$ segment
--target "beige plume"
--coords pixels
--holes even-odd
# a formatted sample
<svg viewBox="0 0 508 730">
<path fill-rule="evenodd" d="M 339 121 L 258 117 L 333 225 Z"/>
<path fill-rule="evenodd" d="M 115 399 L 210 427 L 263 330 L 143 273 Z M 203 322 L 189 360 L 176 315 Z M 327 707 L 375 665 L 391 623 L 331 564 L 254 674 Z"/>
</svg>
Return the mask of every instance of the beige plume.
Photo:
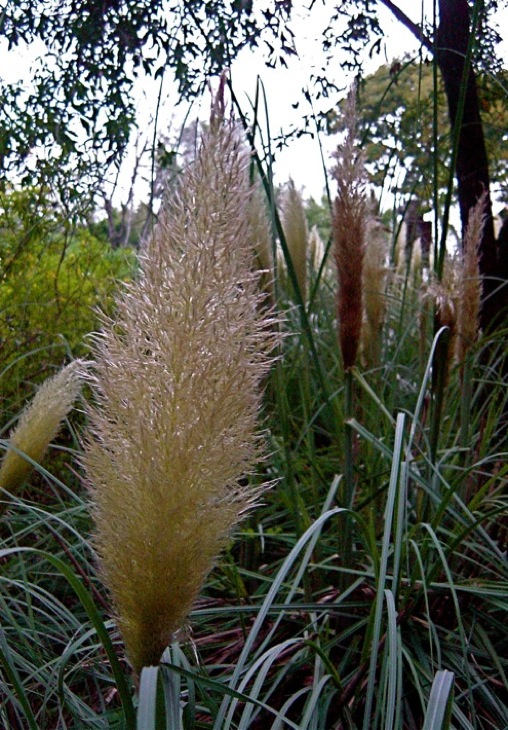
<svg viewBox="0 0 508 730">
<path fill-rule="evenodd" d="M 78 360 L 64 367 L 55 375 L 44 382 L 39 388 L 31 402 L 22 413 L 16 427 L 10 437 L 10 444 L 22 453 L 9 449 L 4 457 L 0 471 L 0 486 L 12 493 L 21 486 L 34 466 L 21 454 L 25 455 L 35 462 L 40 463 L 50 443 L 57 434 L 63 419 L 67 416 L 80 392 L 82 382 L 78 372 L 86 367 Z"/>
<path fill-rule="evenodd" d="M 257 274 L 253 273 L 255 256 L 248 227 L 251 214 L 248 154 L 236 128 L 223 120 L 223 105 L 216 106 L 209 130 L 203 134 L 195 162 L 184 171 L 177 193 L 161 216 L 160 225 L 143 253 L 139 279 L 127 286 L 117 299 L 115 320 L 105 321 L 102 333 L 95 339 L 92 387 L 95 398 L 83 460 L 96 523 L 95 540 L 103 578 L 111 594 L 128 655 L 136 672 L 158 662 L 165 647 L 185 620 L 219 551 L 225 546 L 235 525 L 259 498 L 259 490 L 238 480 L 251 471 L 262 452 L 262 440 L 257 423 L 261 399 L 260 384 L 270 365 L 277 329 L 259 304 L 263 300 Z"/>
</svg>

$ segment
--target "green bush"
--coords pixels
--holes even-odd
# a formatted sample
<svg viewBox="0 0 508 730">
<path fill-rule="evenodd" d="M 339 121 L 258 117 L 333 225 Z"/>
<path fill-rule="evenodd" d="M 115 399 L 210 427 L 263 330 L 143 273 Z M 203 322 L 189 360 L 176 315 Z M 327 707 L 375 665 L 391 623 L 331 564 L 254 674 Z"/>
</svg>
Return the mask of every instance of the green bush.
<svg viewBox="0 0 508 730">
<path fill-rule="evenodd" d="M 87 353 L 86 335 L 97 327 L 97 307 L 107 311 L 111 294 L 118 279 L 128 278 L 133 270 L 134 257 L 130 249 L 113 250 L 109 245 L 95 237 L 83 227 L 63 215 L 44 193 L 36 190 L 10 191 L 0 196 L 0 392 L 3 424 L 20 409 L 36 383 L 43 379 L 62 363 L 68 353 L 79 357 Z"/>
</svg>

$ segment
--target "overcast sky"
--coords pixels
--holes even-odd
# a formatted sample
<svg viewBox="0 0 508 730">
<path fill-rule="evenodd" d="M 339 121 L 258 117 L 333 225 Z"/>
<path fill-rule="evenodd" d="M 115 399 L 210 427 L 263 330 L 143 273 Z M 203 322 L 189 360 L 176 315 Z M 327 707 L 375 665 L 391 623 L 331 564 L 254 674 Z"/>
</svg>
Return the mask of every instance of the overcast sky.
<svg viewBox="0 0 508 730">
<path fill-rule="evenodd" d="M 266 96 L 270 128 L 272 137 L 287 131 L 297 124 L 302 115 L 311 112 L 309 104 L 303 100 L 302 89 L 310 85 L 310 78 L 314 69 L 322 65 L 321 45 L 323 32 L 333 3 L 316 0 L 310 20 L 305 8 L 311 0 L 294 0 L 293 28 L 297 55 L 288 59 L 288 69 L 271 70 L 265 67 L 262 51 L 244 51 L 230 69 L 234 89 L 246 112 L 250 109 L 250 99 L 254 98 L 258 76 L 262 80 Z M 290 144 L 288 148 L 276 152 L 275 171 L 275 184 L 283 183 L 291 176 L 306 195 L 321 198 L 325 180 L 318 140 L 306 136 Z M 365 59 L 365 72 L 371 73 L 380 65 L 417 49 L 418 44 L 413 35 L 380 4 L 379 18 L 386 35 L 379 55 Z M 175 137 L 179 125 L 196 117 L 207 119 L 210 99 L 195 102 L 191 109 L 186 104 L 178 105 L 176 85 L 166 76 L 162 92 L 163 103 L 158 121 L 158 129 Z M 140 143 L 153 138 L 153 118 L 160 84 L 144 78 L 138 85 Z M 2 76 L 9 81 L 30 79 L 30 67 L 42 44 L 30 50 L 19 51 L 6 58 L 0 43 L 0 65 Z M 420 23 L 424 10 L 431 17 L 433 0 L 398 0 L 398 6 L 415 22 Z M 116 205 L 126 199 L 131 178 L 132 155 L 117 178 Z M 339 88 L 346 89 L 354 79 L 341 67 L 339 56 L 326 71 Z M 322 134 L 321 139 L 327 167 L 336 141 Z M 327 111 L 337 100 L 330 98 L 315 102 L 315 111 Z M 503 10 L 498 19 L 501 28 L 508 27 L 508 11 Z M 501 56 L 508 60 L 508 44 L 506 40 L 499 48 Z M 138 197 L 147 197 L 147 185 L 138 187 Z M 149 176 L 150 163 L 147 155 L 144 175 Z M 301 101 L 298 110 L 292 107 L 297 101 Z"/>
<path fill-rule="evenodd" d="M 292 109 L 292 104 L 302 98 L 301 89 L 309 83 L 312 71 L 322 58 L 321 37 L 327 15 L 324 11 L 315 13 L 314 23 L 310 23 L 306 13 L 297 13 L 294 27 L 298 57 L 289 59 L 289 68 L 275 71 L 263 68 L 260 52 L 256 56 L 245 52 L 233 66 L 231 72 L 234 85 L 242 89 L 247 109 L 247 95 L 253 97 L 258 73 L 262 78 L 267 97 L 272 134 L 276 134 L 296 123 L 301 110 L 310 111 L 309 105 L 302 101 L 298 110 Z M 324 178 L 318 141 L 305 137 L 276 154 L 276 182 L 283 182 L 291 175 L 305 193 L 319 199 L 324 189 Z M 386 34 L 379 53 L 370 58 L 365 53 L 364 68 L 365 73 L 372 73 L 382 64 L 404 55 L 418 52 L 419 44 L 413 35 L 387 9 L 379 5 L 379 20 Z M 431 22 L 434 3 L 430 0 L 398 0 L 397 4 L 415 23 L 421 23 L 423 13 Z M 348 87 L 354 79 L 341 67 L 339 57 L 336 63 L 329 67 L 329 77 L 340 87 Z M 321 139 L 326 159 L 330 156 L 336 144 L 333 138 L 322 135 Z M 498 21 L 501 29 L 508 28 L 508 10 L 502 10 L 498 15 Z M 498 48 L 501 57 L 505 58 L 508 66 L 508 38 Z M 325 111 L 331 106 L 331 99 L 315 103 L 316 110 Z M 295 5 L 308 5 L 299 1 Z"/>
<path fill-rule="evenodd" d="M 312 72 L 322 65 L 322 36 L 333 3 L 316 0 L 310 19 L 305 9 L 310 0 L 294 0 L 293 4 L 296 11 L 293 16 L 292 28 L 294 32 L 297 55 L 288 58 L 288 68 L 269 69 L 265 66 L 262 49 L 256 51 L 244 50 L 230 69 L 234 90 L 245 111 L 249 113 L 259 77 L 262 82 L 266 96 L 270 129 L 272 138 L 291 129 L 311 108 L 303 98 L 302 89 L 309 86 Z M 331 137 L 322 134 L 319 139 L 306 136 L 292 142 L 285 148 L 275 152 L 275 183 L 280 184 L 292 177 L 305 195 L 320 199 L 325 187 L 325 175 L 321 159 L 320 142 L 327 167 L 330 168 L 330 156 L 337 142 Z M 382 64 L 409 53 L 418 53 L 418 41 L 386 8 L 379 4 L 379 20 L 386 35 L 379 53 L 370 58 L 365 54 L 364 71 L 371 74 Z M 428 20 L 432 20 L 433 0 L 398 0 L 397 4 L 415 23 L 420 23 L 424 14 Z M 169 116 L 174 115 L 172 125 L 176 127 L 187 111 L 187 106 L 175 109 L 172 103 L 171 83 L 166 86 L 168 93 L 167 100 L 159 123 L 161 128 L 170 126 Z M 339 57 L 326 71 L 339 88 L 348 88 L 354 78 L 342 68 Z M 210 100 L 206 97 L 195 103 L 188 118 L 207 118 Z M 337 101 L 330 98 L 313 102 L 315 111 L 327 111 Z M 499 14 L 498 21 L 501 28 L 508 27 L 508 11 L 504 10 Z M 508 44 L 506 40 L 498 49 L 501 55 L 508 60 Z M 298 110 L 292 107 L 299 100 Z"/>
<path fill-rule="evenodd" d="M 308 14 L 301 12 L 296 14 L 293 26 L 298 56 L 289 58 L 289 69 L 270 70 L 263 67 L 260 53 L 256 53 L 258 60 L 252 62 L 252 54 L 244 53 L 233 66 L 231 72 L 234 85 L 243 88 L 243 97 L 253 96 L 259 71 L 266 92 L 272 136 L 298 123 L 299 114 L 311 112 L 310 105 L 302 99 L 302 87 L 311 86 L 311 76 L 313 71 L 320 68 L 322 61 L 321 39 L 329 11 L 323 11 L 313 13 L 313 22 L 309 22 Z M 290 175 L 306 194 L 319 199 L 324 189 L 325 180 L 318 139 L 305 136 L 276 154 L 276 182 L 284 182 Z M 381 52 L 370 59 L 366 53 L 364 68 L 366 73 L 372 73 L 381 65 L 417 48 L 417 42 L 412 34 L 400 25 L 386 9 L 380 6 L 380 21 L 387 35 L 381 47 Z M 353 81 L 353 76 L 342 68 L 338 57 L 336 62 L 328 66 L 327 75 L 339 88 L 347 89 Z M 398 4 L 417 22 L 421 17 L 414 11 L 420 4 L 415 0 L 401 0 Z M 333 138 L 321 135 L 320 139 L 325 158 L 328 159 L 335 145 Z M 325 112 L 334 105 L 334 97 L 313 102 L 315 112 Z M 292 105 L 299 100 L 301 104 L 296 111 Z M 314 10 L 319 11 L 318 2 Z"/>
</svg>

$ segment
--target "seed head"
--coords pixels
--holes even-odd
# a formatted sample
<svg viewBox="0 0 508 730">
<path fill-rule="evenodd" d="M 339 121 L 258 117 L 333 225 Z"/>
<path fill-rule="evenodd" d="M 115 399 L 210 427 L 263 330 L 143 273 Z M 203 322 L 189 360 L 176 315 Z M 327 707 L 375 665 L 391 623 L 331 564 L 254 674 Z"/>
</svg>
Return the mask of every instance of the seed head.
<svg viewBox="0 0 508 730">
<path fill-rule="evenodd" d="M 86 367 L 79 361 L 75 361 L 61 369 L 58 373 L 44 382 L 37 391 L 32 401 L 21 414 L 17 425 L 10 437 L 10 444 L 38 464 L 42 459 L 50 443 L 58 432 L 61 423 L 71 409 L 81 389 L 81 379 L 78 372 Z M 13 492 L 23 484 L 32 469 L 32 464 L 17 451 L 9 449 L 4 457 L 0 471 L 0 485 L 9 492 Z"/>
<path fill-rule="evenodd" d="M 95 543 L 104 582 L 111 593 L 126 650 L 135 671 L 158 662 L 163 651 L 186 618 L 215 559 L 228 540 L 233 527 L 256 502 L 260 491 L 238 481 L 242 476 L 251 472 L 263 449 L 257 421 L 261 397 L 260 383 L 270 366 L 272 349 L 278 340 L 273 322 L 259 305 L 263 298 L 253 269 L 255 253 L 249 243 L 250 192 L 247 153 L 236 128 L 214 107 L 214 121 L 203 135 L 196 159 L 184 172 L 176 195 L 170 200 L 154 236 L 142 254 L 140 276 L 117 296 L 115 319 L 106 320 L 94 344 L 95 361 L 91 381 L 96 403 L 89 410 L 90 426 L 83 459 L 95 517 Z"/>
<path fill-rule="evenodd" d="M 344 143 L 339 146 L 336 155 L 337 163 L 332 173 L 337 183 L 338 193 L 334 206 L 333 223 L 334 251 L 338 280 L 337 308 L 340 343 L 345 370 L 355 365 L 362 328 L 362 274 L 368 213 L 365 189 L 365 175 L 363 159 L 356 146 L 355 139 L 356 120 L 355 91 L 354 86 L 349 94 L 346 106 L 345 117 L 346 135 Z"/>
<path fill-rule="evenodd" d="M 456 352 L 458 362 L 463 363 L 469 350 L 478 337 L 479 327 L 479 319 L 481 296 L 481 282 L 479 264 L 479 249 L 486 217 L 485 209 L 488 194 L 484 192 L 480 197 L 477 203 L 470 211 L 463 246 L 463 253 L 459 268 L 458 285 L 458 303 L 457 326 L 458 332 Z"/>
<path fill-rule="evenodd" d="M 290 179 L 284 191 L 282 209 L 282 226 L 296 276 L 302 300 L 305 304 L 307 296 L 307 255 L 309 235 L 302 198 L 292 179 Z"/>
</svg>

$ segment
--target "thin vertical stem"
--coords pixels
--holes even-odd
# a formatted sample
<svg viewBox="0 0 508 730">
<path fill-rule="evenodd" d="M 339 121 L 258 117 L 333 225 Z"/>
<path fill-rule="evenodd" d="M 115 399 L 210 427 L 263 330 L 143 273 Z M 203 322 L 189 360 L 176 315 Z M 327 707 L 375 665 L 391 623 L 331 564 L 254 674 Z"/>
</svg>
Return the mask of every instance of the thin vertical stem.
<svg viewBox="0 0 508 730">
<path fill-rule="evenodd" d="M 345 373 L 344 403 L 344 478 L 341 485 L 342 499 L 342 505 L 347 509 L 351 510 L 353 506 L 355 489 L 354 474 L 354 432 L 348 421 L 353 418 L 354 412 L 354 399 L 353 390 L 354 386 L 352 369 L 350 367 Z M 347 518 L 346 519 L 340 533 L 339 544 L 340 553 L 343 558 L 343 563 L 346 568 L 352 567 L 352 541 L 351 520 Z M 344 584 L 340 587 L 344 588 Z"/>
</svg>

